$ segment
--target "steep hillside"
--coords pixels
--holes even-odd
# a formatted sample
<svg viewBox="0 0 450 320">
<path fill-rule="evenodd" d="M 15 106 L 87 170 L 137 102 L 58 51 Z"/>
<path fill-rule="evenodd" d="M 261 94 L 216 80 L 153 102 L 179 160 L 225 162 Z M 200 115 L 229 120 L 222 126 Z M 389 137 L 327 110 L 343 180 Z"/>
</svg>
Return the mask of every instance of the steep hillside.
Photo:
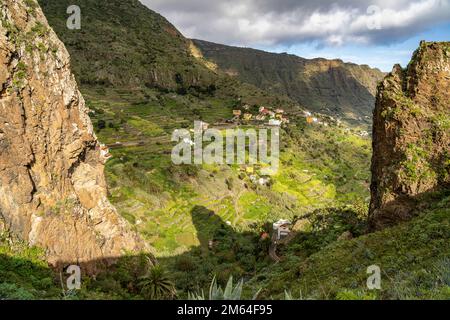
<svg viewBox="0 0 450 320">
<path fill-rule="evenodd" d="M 69 55 L 64 46 L 49 27 L 43 13 L 35 2 L 6 0 L 0 3 L 0 181 L 0 222 L 6 229 L 32 245 L 37 245 L 45 249 L 48 261 L 55 266 L 69 262 L 89 263 L 93 261 L 118 257 L 126 250 L 138 251 L 145 248 L 144 244 L 117 213 L 107 199 L 106 183 L 103 172 L 105 157 L 97 140 L 82 96 L 70 71 Z"/>
<path fill-rule="evenodd" d="M 450 187 L 449 128 L 450 112 L 449 100 L 450 72 L 450 46 L 449 42 L 433 43 L 421 42 L 408 67 L 404 70 L 398 64 L 379 86 L 374 117 L 372 173 L 372 198 L 369 215 L 369 226 L 377 232 L 369 234 L 358 234 L 357 222 L 337 223 L 333 216 L 348 216 L 359 217 L 353 212 L 331 212 L 321 218 L 308 216 L 301 225 L 305 225 L 282 250 L 284 259 L 280 265 L 266 268 L 250 282 L 254 288 L 263 286 L 263 294 L 266 298 L 283 296 L 286 290 L 296 297 L 305 298 L 352 299 L 450 299 L 450 223 Z M 380 290 L 372 291 L 367 288 L 367 268 L 374 265 L 380 267 L 382 282 Z M 349 233 L 338 238 L 334 230 L 341 227 L 347 228 Z"/>
<path fill-rule="evenodd" d="M 352 239 L 339 239 L 335 234 L 335 225 L 326 223 L 326 220 L 337 221 L 330 218 L 314 223 L 312 228 L 298 233 L 295 239 L 281 249 L 282 262 L 259 271 L 247 284 L 247 297 L 251 297 L 255 290 L 261 289 L 260 299 L 285 299 L 286 293 L 294 299 L 306 300 L 311 299 L 366 300 L 407 300 L 450 299 L 450 194 L 446 192 L 425 199 L 431 206 L 414 219 L 394 227 Z M 379 266 L 381 273 L 381 290 L 369 290 L 367 286 L 368 268 L 375 265 Z"/>
<path fill-rule="evenodd" d="M 191 56 L 189 47 L 190 43 L 184 36 L 163 17 L 147 8 L 137 0 L 129 0 L 125 1 L 117 0 L 108 1 L 104 0 L 84 0 L 75 2 L 81 8 L 82 26 L 81 30 L 69 30 L 66 26 L 66 21 L 69 16 L 66 12 L 67 8 L 75 3 L 69 0 L 56 1 L 52 0 L 38 0 L 50 24 L 67 47 L 71 55 L 74 72 L 81 84 L 97 84 L 128 88 L 145 87 L 156 87 L 168 90 L 178 90 L 183 91 L 193 87 L 198 89 L 205 90 L 214 85 L 216 75 Z"/>
<path fill-rule="evenodd" d="M 398 65 L 379 87 L 374 118 L 372 176 L 372 201 L 370 211 L 372 226 L 377 228 L 410 218 L 414 214 L 422 210 L 418 204 L 421 196 L 426 193 L 449 188 L 450 180 L 450 42 L 430 43 L 422 42 L 420 47 L 415 53 L 411 62 L 405 70 Z"/>
<path fill-rule="evenodd" d="M 233 47 L 197 40 L 193 40 L 194 44 L 199 48 L 205 58 L 218 65 L 221 70 L 245 82 L 250 83 L 271 92 L 285 94 L 305 107 L 312 110 L 333 115 L 340 115 L 346 118 L 369 120 L 365 117 L 371 116 L 375 99 L 376 88 L 377 84 L 385 75 L 379 70 L 335 60 L 316 59 L 310 60 L 287 54 L 276 54 L 252 49 Z"/>
<path fill-rule="evenodd" d="M 137 0 L 122 1 L 118 0 L 82 0 L 76 2 L 81 10 L 81 30 L 69 30 L 66 26 L 68 15 L 65 10 L 73 3 L 69 0 L 56 1 L 50 0 L 38 0 L 51 26 L 70 52 L 73 71 L 82 89 L 94 87 L 114 88 L 130 92 L 139 92 L 154 88 L 162 93 L 170 92 L 175 94 L 199 97 L 204 101 L 214 95 L 218 100 L 240 100 L 244 103 L 253 104 L 282 105 L 289 109 L 295 105 L 289 98 L 280 94 L 269 94 L 250 84 L 242 84 L 238 80 L 216 73 L 216 67 L 202 57 L 201 53 L 173 26 L 165 18 L 144 6 Z"/>
</svg>

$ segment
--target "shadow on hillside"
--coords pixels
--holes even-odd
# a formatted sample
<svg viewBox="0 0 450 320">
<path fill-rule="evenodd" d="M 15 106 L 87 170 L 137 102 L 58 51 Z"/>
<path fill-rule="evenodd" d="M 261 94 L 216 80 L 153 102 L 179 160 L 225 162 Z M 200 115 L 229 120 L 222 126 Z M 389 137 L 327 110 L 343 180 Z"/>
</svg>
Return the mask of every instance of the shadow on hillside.
<svg viewBox="0 0 450 320">
<path fill-rule="evenodd" d="M 202 206 L 196 206 L 190 211 L 200 245 L 178 256 L 160 258 L 158 262 L 167 272 L 167 276 L 175 283 L 181 298 L 186 298 L 187 292 L 206 292 L 213 277 L 217 277 L 219 284 L 223 286 L 231 276 L 248 280 L 254 276 L 261 270 L 274 264 L 267 255 L 271 239 L 262 239 L 261 234 L 269 230 L 269 225 L 255 227 L 252 231 L 238 232 L 212 211 Z M 15 257 L 10 254 L 0 254 L 0 299 L 12 299 L 25 298 L 30 299 L 47 297 L 54 298 L 62 298 L 61 290 L 60 271 L 65 282 L 68 276 L 65 271 L 69 265 L 77 265 L 76 261 L 60 263 L 60 269 L 52 270 L 28 252 Z M 289 246 L 282 246 L 280 256 L 294 256 L 302 261 L 337 240 L 344 232 L 349 232 L 355 237 L 365 234 L 366 221 L 359 213 L 349 209 L 327 208 L 310 213 L 306 226 L 298 231 Z M 80 264 L 81 270 L 92 270 L 101 265 L 104 270 L 91 277 L 83 276 L 85 286 L 84 295 L 80 293 L 79 298 L 90 298 L 86 293 L 95 292 L 106 298 L 112 297 L 122 299 L 141 298 L 139 283 L 141 277 L 147 274 L 155 262 L 154 258 L 147 254 L 132 254 L 116 259 L 106 259 Z M 433 192 L 419 196 L 421 201 L 437 203 L 450 193 L 445 191 L 439 194 Z M 45 292 L 46 296 L 34 295 L 38 292 Z M 305 221 L 301 217 L 297 222 Z"/>
<path fill-rule="evenodd" d="M 45 282 L 58 298 L 62 297 L 61 293 L 60 272 L 64 279 L 64 284 L 68 276 L 66 272 L 69 265 L 79 265 L 83 274 L 83 278 L 88 277 L 86 283 L 88 291 L 101 292 L 107 296 L 114 295 L 124 299 L 132 297 L 139 297 L 139 279 L 146 274 L 156 262 L 167 271 L 168 276 L 176 285 L 181 297 L 185 297 L 187 292 L 206 292 L 213 277 L 216 276 L 219 284 L 224 286 L 230 277 L 248 279 L 256 275 L 257 271 L 274 264 L 268 255 L 270 243 L 270 237 L 261 238 L 262 234 L 270 232 L 270 224 L 256 226 L 250 231 L 239 232 L 212 211 L 203 206 L 195 206 L 190 212 L 200 245 L 176 256 L 157 259 L 147 254 L 130 254 L 120 258 L 111 258 L 82 263 L 74 262 L 60 262 L 53 271 L 30 260 L 16 258 L 0 255 L 0 282 L 20 283 L 18 291 L 20 293 L 20 287 L 38 289 L 42 288 L 41 280 Z M 305 242 L 305 246 L 297 248 L 305 258 L 337 238 L 345 230 L 350 230 L 349 225 L 356 225 L 361 222 L 353 212 L 334 209 L 329 209 L 315 212 L 311 214 L 311 230 L 297 233 L 293 240 L 295 242 Z M 15 292 L 5 293 L 2 297 L 0 291 L 0 298 L 15 299 Z M 37 298 L 24 293 L 25 298 Z M 288 253 L 282 248 L 282 256 Z M 342 228 L 336 228 L 336 223 L 340 224 Z M 332 217 L 327 217 L 329 213 Z M 95 276 L 90 276 L 94 272 Z"/>
<path fill-rule="evenodd" d="M 27 255 L 20 257 L 11 256 L 8 254 L 0 254 L 0 300 L 8 299 L 9 300 L 23 300 L 60 297 L 60 288 L 57 283 L 56 273 L 49 267 L 45 265 L 42 261 L 35 261 Z"/>
<path fill-rule="evenodd" d="M 200 244 L 186 252 L 172 257 L 159 258 L 157 262 L 167 271 L 168 276 L 176 285 L 183 298 L 189 292 L 196 292 L 207 291 L 213 277 L 217 278 L 219 284 L 224 286 L 231 275 L 236 279 L 250 279 L 260 270 L 274 264 L 269 255 L 270 237 L 261 237 L 262 234 L 270 232 L 270 224 L 255 226 L 249 231 L 240 232 L 236 230 L 212 211 L 203 206 L 196 206 L 190 211 L 196 234 Z M 139 295 L 139 279 L 146 274 L 156 261 L 153 257 L 145 254 L 132 254 L 116 259 L 106 259 L 84 263 L 70 262 L 61 262 L 54 277 L 54 282 L 59 284 L 59 275 L 61 271 L 66 279 L 66 270 L 69 265 L 79 265 L 84 273 L 101 268 L 106 271 L 98 273 L 87 282 L 89 290 L 98 291 L 108 294 L 120 292 L 120 298 L 128 298 L 126 294 Z M 343 231 L 351 230 L 355 235 L 356 225 L 363 223 L 352 210 L 342 211 L 335 209 L 319 210 L 310 215 L 310 230 L 297 232 L 293 240 L 297 245 L 296 251 L 288 252 L 288 247 L 281 245 L 281 257 L 288 254 L 294 254 L 305 258 L 338 238 Z M 9 272 L 15 272 L 13 267 L 8 267 Z M 305 244 L 299 247 L 297 242 Z M 336 229 L 336 223 L 341 226 Z"/>
<path fill-rule="evenodd" d="M 381 199 L 376 199 L 372 198 L 371 205 L 371 214 L 368 222 L 370 231 L 373 232 L 387 228 L 392 227 L 401 223 L 409 221 L 425 210 L 429 209 L 433 203 L 438 203 L 440 199 L 450 194 L 450 185 L 445 182 L 441 182 L 438 186 L 434 187 L 423 193 L 413 196 L 398 194 L 394 200 L 386 203 L 382 203 Z M 372 181 L 372 192 L 378 188 L 377 182 Z"/>
</svg>

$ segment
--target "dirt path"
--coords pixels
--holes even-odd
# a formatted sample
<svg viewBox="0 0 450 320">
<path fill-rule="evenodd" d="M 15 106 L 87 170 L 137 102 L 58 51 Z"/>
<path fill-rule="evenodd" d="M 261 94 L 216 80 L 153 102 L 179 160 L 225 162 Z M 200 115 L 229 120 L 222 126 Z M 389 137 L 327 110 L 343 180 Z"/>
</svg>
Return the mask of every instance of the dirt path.
<svg viewBox="0 0 450 320">
<path fill-rule="evenodd" d="M 280 256 L 279 258 L 276 252 L 277 248 L 277 243 L 276 236 L 277 238 L 276 234 L 274 234 L 272 235 L 271 244 L 269 248 L 269 255 L 272 260 L 277 263 L 281 261 L 281 260 Z"/>
</svg>

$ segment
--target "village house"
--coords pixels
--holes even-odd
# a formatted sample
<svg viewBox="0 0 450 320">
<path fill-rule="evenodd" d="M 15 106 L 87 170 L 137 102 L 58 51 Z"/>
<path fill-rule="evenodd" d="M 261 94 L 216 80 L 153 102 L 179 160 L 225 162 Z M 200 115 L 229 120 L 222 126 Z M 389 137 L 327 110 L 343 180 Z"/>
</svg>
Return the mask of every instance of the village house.
<svg viewBox="0 0 450 320">
<path fill-rule="evenodd" d="M 272 117 L 275 116 L 275 113 L 268 109 L 269 108 L 261 107 L 259 112 L 261 115 L 270 116 Z"/>
<path fill-rule="evenodd" d="M 274 119 L 270 119 L 268 125 L 271 126 L 281 126 L 282 122 L 281 120 Z"/>
<path fill-rule="evenodd" d="M 242 115 L 242 111 L 240 110 L 233 110 L 233 115 L 236 117 L 240 117 Z"/>
<path fill-rule="evenodd" d="M 253 174 L 254 172 L 254 167 L 249 166 L 249 167 L 246 168 L 246 173 L 249 174 Z"/>
<path fill-rule="evenodd" d="M 109 149 L 106 145 L 102 144 L 100 146 L 100 153 L 102 160 L 103 163 L 106 163 L 112 156 Z"/>
<path fill-rule="evenodd" d="M 266 120 L 266 116 L 264 115 L 257 115 L 255 119 L 258 121 L 265 121 Z"/>
<path fill-rule="evenodd" d="M 369 137 L 369 132 L 366 131 L 362 131 L 358 134 L 362 137 Z"/>
<path fill-rule="evenodd" d="M 279 221 L 273 224 L 273 229 L 275 233 L 277 241 L 278 241 L 285 238 L 290 235 L 291 231 L 290 232 L 291 222 L 287 220 L 279 220 Z"/>
</svg>

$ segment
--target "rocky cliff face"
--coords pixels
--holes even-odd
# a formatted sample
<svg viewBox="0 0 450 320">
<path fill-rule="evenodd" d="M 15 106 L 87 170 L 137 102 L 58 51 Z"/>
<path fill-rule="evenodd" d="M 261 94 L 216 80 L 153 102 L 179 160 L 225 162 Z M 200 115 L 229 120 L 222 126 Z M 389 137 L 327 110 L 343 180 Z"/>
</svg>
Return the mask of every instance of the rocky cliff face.
<svg viewBox="0 0 450 320">
<path fill-rule="evenodd" d="M 0 217 L 9 230 L 31 244 L 46 248 L 49 262 L 55 265 L 68 262 L 85 263 L 95 260 L 110 259 L 122 255 L 124 250 L 137 251 L 144 248 L 143 244 L 108 202 L 100 146 L 94 134 L 84 101 L 78 89 L 74 78 L 70 71 L 69 54 L 50 27 L 35 0 L 1 0 L 0 5 L 0 198 Z"/>
<path fill-rule="evenodd" d="M 428 192 L 448 188 L 450 179 L 450 43 L 430 43 L 422 42 L 420 47 L 415 53 L 411 62 L 405 70 L 396 64 L 391 74 L 379 85 L 374 115 L 372 176 L 372 199 L 370 207 L 370 219 L 372 227 L 376 229 L 409 218 L 416 212 L 420 211 L 419 198 Z"/>
<path fill-rule="evenodd" d="M 332 115 L 339 115 L 349 119 L 370 118 L 375 100 L 376 88 L 378 83 L 386 75 L 377 69 L 373 69 L 368 66 L 345 63 L 339 60 L 313 59 L 305 59 L 294 55 L 270 53 L 254 49 L 233 47 L 197 40 L 192 41 L 200 50 L 205 58 L 216 64 L 218 68 L 242 81 L 273 93 L 284 94 L 308 109 Z"/>
</svg>

